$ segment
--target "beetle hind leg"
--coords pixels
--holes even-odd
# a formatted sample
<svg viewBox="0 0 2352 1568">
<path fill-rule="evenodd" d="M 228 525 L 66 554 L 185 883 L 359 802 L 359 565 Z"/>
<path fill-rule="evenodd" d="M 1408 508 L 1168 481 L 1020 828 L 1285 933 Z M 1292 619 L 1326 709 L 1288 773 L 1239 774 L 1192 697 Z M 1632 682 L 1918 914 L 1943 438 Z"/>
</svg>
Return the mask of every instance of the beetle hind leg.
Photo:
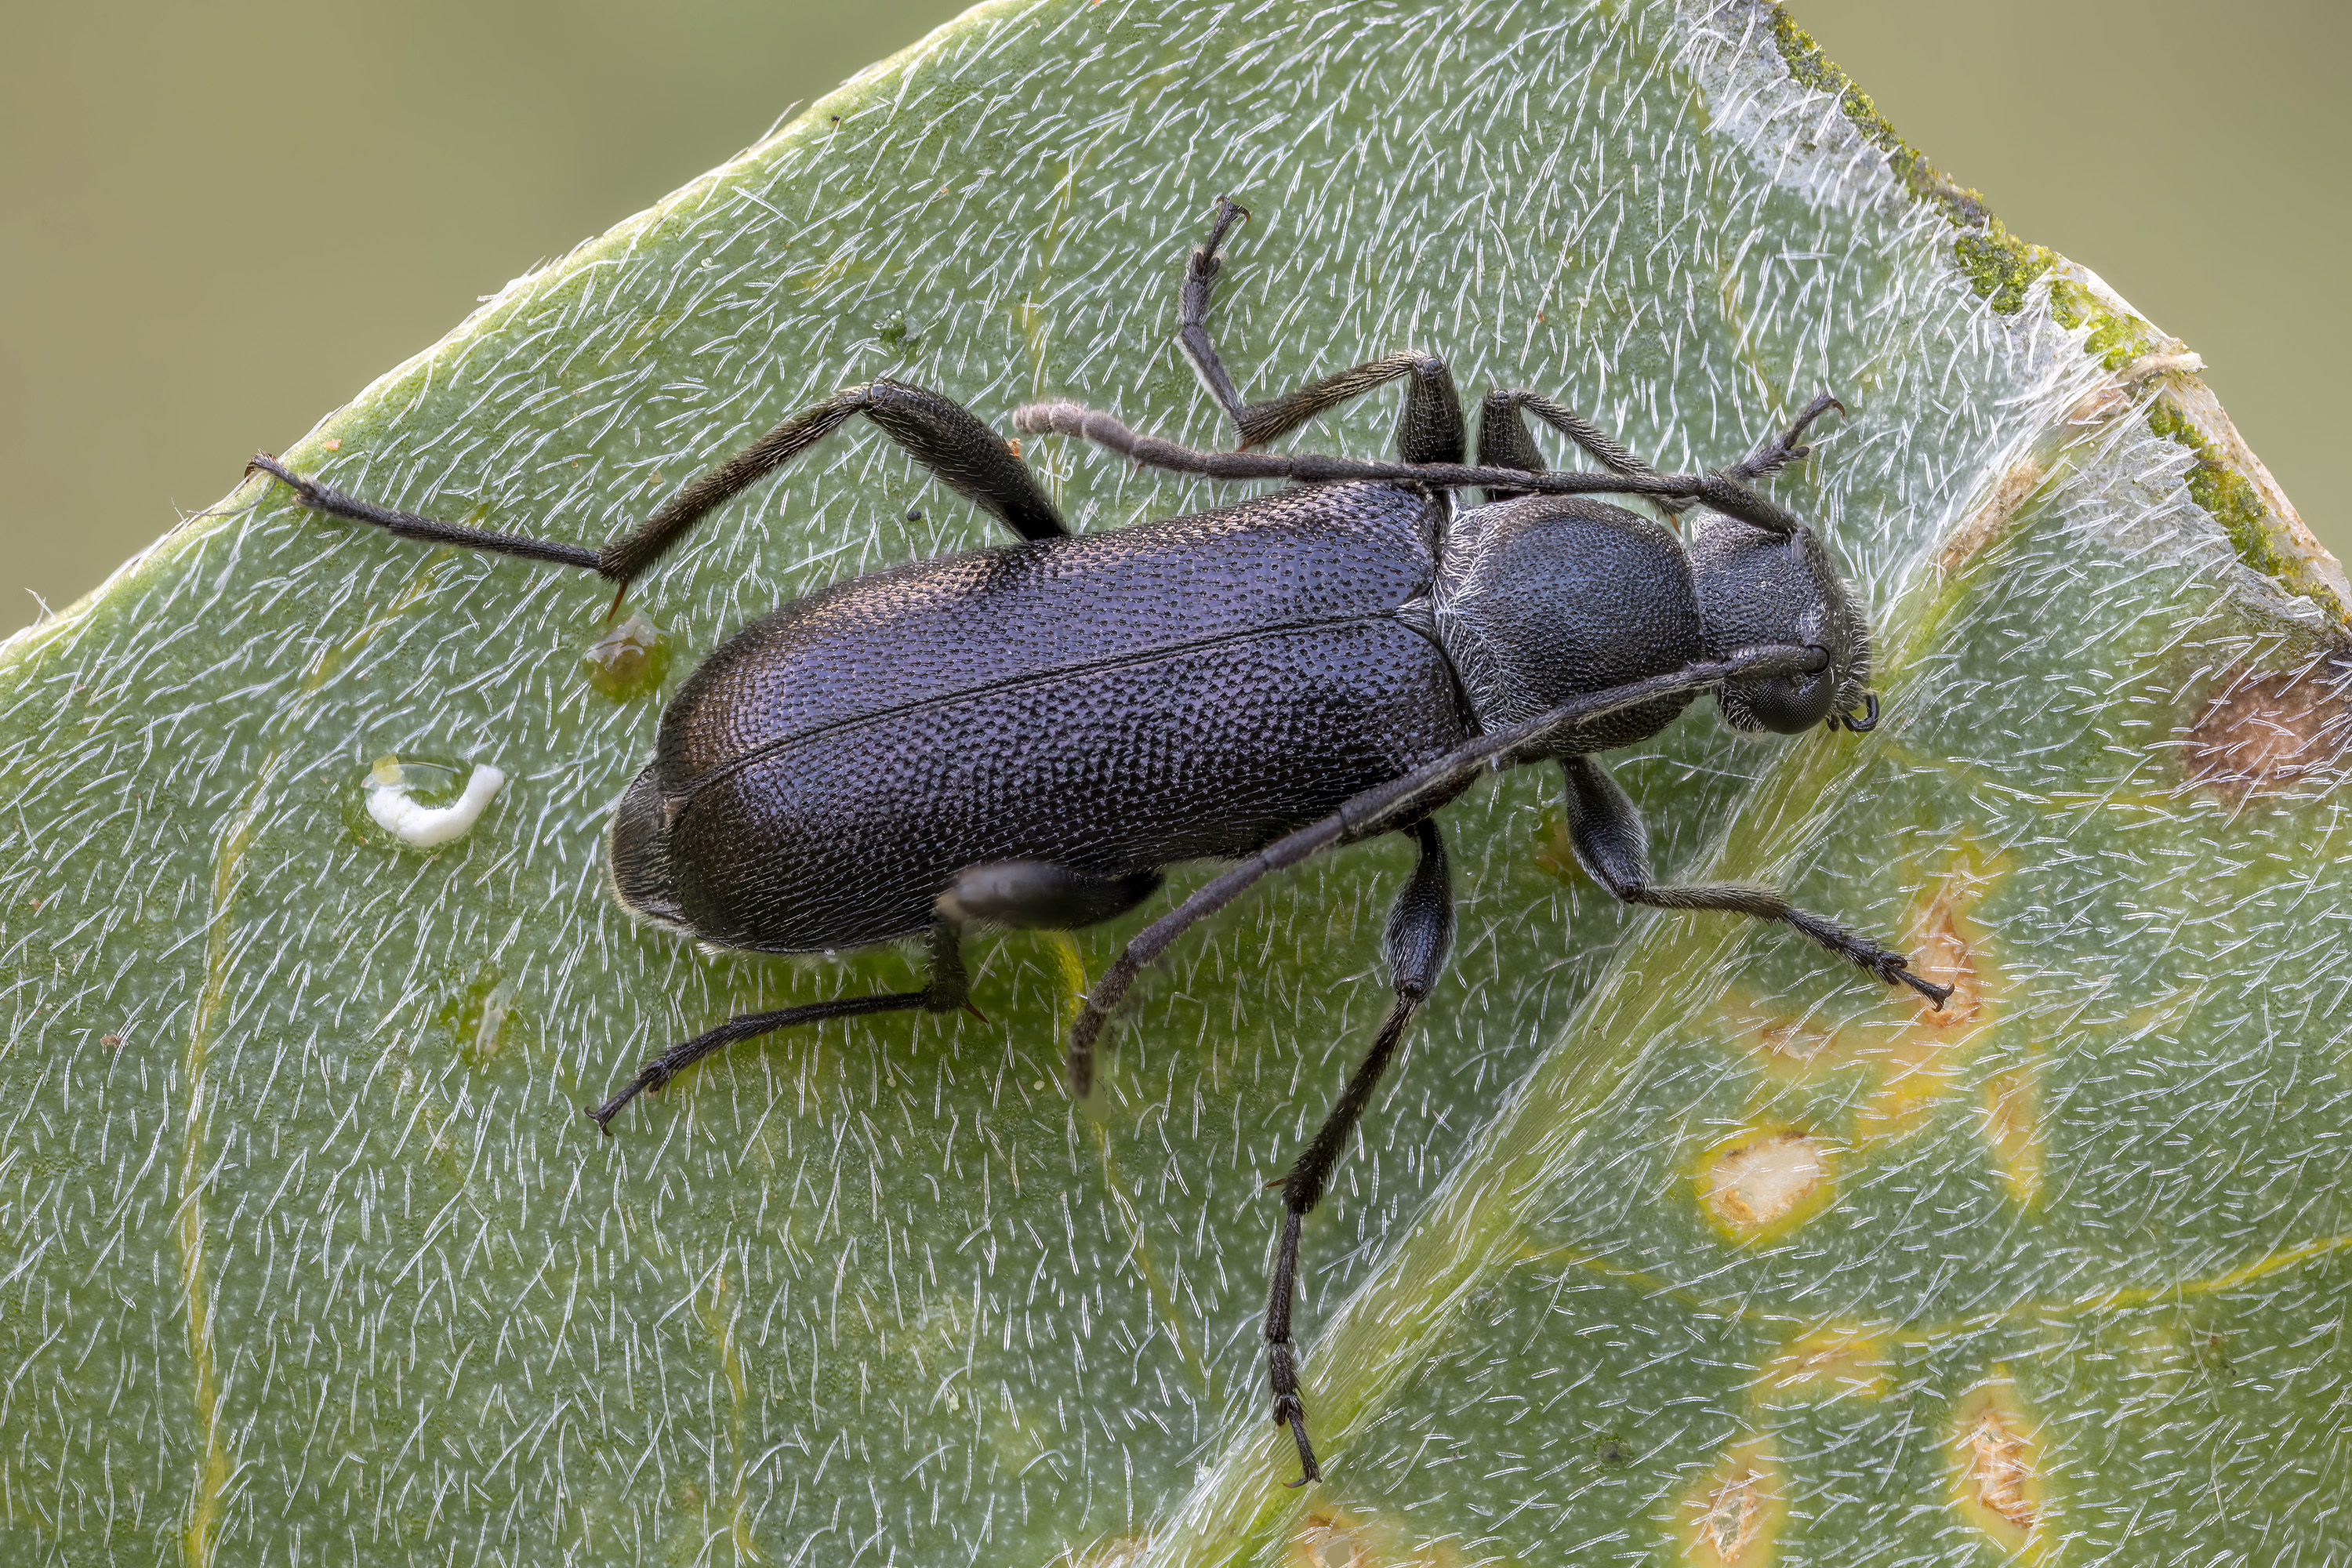
<svg viewBox="0 0 2352 1568">
<path fill-rule="evenodd" d="M 961 956 L 959 932 L 944 923 L 932 931 L 929 983 L 919 991 L 842 998 L 736 1017 L 646 1062 L 635 1078 L 604 1103 L 585 1110 L 605 1135 L 611 1136 L 610 1121 L 639 1093 L 662 1089 L 690 1064 L 730 1045 L 790 1026 L 836 1018 L 905 1010 L 948 1012 L 965 1005 L 970 982 Z"/>
<path fill-rule="evenodd" d="M 1024 929 L 1068 931 L 1110 920 L 1139 904 L 1161 885 L 1163 875 L 1155 869 L 1117 876 L 1097 876 L 1045 860 L 1007 860 L 972 866 L 961 871 L 935 902 L 940 919 L 955 926 L 979 922 Z"/>
<path fill-rule="evenodd" d="M 1433 822 L 1424 818 L 1408 829 L 1421 851 L 1415 868 L 1391 910 L 1383 943 L 1397 997 L 1373 1044 L 1312 1140 L 1297 1157 L 1281 1184 L 1285 1211 L 1270 1285 L 1264 1332 L 1268 1344 L 1268 1378 L 1274 1423 L 1290 1428 L 1303 1472 L 1294 1487 L 1319 1478 L 1320 1472 L 1307 1435 L 1290 1332 L 1302 1219 L 1318 1202 L 1330 1173 L 1402 1037 L 1407 1024 L 1444 968 L 1451 952 L 1454 928 L 1449 870 L 1443 839 Z"/>
</svg>

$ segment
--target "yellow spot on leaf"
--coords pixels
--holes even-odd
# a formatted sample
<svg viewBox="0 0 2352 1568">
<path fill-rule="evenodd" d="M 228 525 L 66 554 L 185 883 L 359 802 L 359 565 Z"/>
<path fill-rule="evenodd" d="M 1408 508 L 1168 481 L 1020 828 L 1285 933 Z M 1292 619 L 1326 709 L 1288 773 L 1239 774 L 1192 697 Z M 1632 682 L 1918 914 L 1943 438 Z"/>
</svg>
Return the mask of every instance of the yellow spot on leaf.
<svg viewBox="0 0 2352 1568">
<path fill-rule="evenodd" d="M 1738 1033 L 1741 1043 L 1773 1077 L 1787 1081 L 1803 1081 L 1853 1059 L 1853 1048 L 1844 1027 L 1811 1016 L 1790 1017 L 1737 986 L 1724 994 L 1717 1010 Z"/>
<path fill-rule="evenodd" d="M 1584 871 L 1576 858 L 1563 815 L 1555 807 L 1545 811 L 1534 833 L 1532 858 L 1538 869 L 1559 880 L 1574 883 L 1586 879 Z"/>
<path fill-rule="evenodd" d="M 1751 1239 L 1807 1217 L 1828 1194 L 1832 1171 L 1827 1147 L 1820 1140 L 1802 1131 L 1785 1129 L 1743 1133 L 1719 1143 L 1702 1158 L 1697 1173 L 1698 1193 L 1705 1208 L 1719 1226 L 1739 1239 Z"/>
<path fill-rule="evenodd" d="M 1693 1568 L 1762 1568 L 1775 1559 L 1779 1536 L 1789 1511 L 1783 1496 L 1782 1473 L 1767 1438 L 1757 1437 L 1732 1446 L 1715 1468 L 1684 1495 L 1679 1513 L 1684 1561 Z"/>
<path fill-rule="evenodd" d="M 2024 1407 L 2007 1374 L 1997 1366 L 1991 1377 L 1958 1402 L 1952 1430 L 1954 1498 L 1964 1519 L 2007 1553 L 2027 1552 L 2029 1562 L 2042 1556 L 2041 1525 L 2049 1514 L 2038 1424 Z"/>
<path fill-rule="evenodd" d="M 1764 1365 L 1756 1383 L 1758 1397 L 1766 1401 L 1831 1400 L 1845 1397 L 1883 1398 L 1891 1391 L 1890 1361 L 1882 1342 L 1870 1330 L 1855 1325 L 1831 1325 L 1797 1340 Z"/>
<path fill-rule="evenodd" d="M 1075 1023 L 1089 986 L 1083 959 L 1071 937 L 1062 931 L 1044 933 L 1046 945 L 1055 957 L 1061 984 L 1065 1027 Z"/>
<path fill-rule="evenodd" d="M 1994 1151 L 2010 1194 L 2021 1207 L 2031 1206 L 2038 1196 L 2042 1180 L 2043 1149 L 2038 1117 L 2038 1097 L 2033 1079 L 2027 1071 L 2011 1069 L 1996 1074 L 1985 1083 L 1986 1135 Z"/>
</svg>

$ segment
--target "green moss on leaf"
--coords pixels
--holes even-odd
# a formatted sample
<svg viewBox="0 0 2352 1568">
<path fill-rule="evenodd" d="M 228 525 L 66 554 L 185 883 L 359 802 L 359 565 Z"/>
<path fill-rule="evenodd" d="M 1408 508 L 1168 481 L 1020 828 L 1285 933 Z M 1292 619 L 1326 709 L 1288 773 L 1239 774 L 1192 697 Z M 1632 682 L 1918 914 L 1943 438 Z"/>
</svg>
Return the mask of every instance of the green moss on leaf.
<svg viewBox="0 0 2352 1568">
<path fill-rule="evenodd" d="M 2061 274 L 2052 276 L 2048 287 L 2051 310 L 2055 321 L 2070 329 L 2090 326 L 2083 347 L 2112 371 L 2120 371 L 2135 360 L 2158 349 L 2157 335 L 2149 324 L 2135 316 L 2113 310 L 2084 285 Z"/>
<path fill-rule="evenodd" d="M 2253 570 L 2298 590 L 2299 578 L 2306 574 L 2300 560 L 2277 550 L 2270 521 L 2252 482 L 2228 466 L 2221 453 L 2190 421 L 2169 396 L 2158 398 L 2147 416 L 2151 431 L 2189 449 L 2196 457 L 2185 479 L 2191 499 L 2224 529 L 2241 560 Z"/>
<path fill-rule="evenodd" d="M 1989 299 L 1994 310 L 2004 314 L 2013 313 L 2024 305 L 2027 286 L 2055 264 L 2056 258 L 2052 251 L 2012 236 L 1998 218 L 1990 218 L 1983 230 L 1964 230 L 1955 241 L 1955 253 L 1979 295 Z"/>
</svg>

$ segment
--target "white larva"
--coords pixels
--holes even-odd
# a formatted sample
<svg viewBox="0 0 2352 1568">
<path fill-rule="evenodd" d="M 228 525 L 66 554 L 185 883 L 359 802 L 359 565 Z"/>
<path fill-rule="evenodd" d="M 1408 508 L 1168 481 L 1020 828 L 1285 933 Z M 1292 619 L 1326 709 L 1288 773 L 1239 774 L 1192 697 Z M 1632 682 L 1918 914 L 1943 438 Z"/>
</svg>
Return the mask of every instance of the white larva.
<svg viewBox="0 0 2352 1568">
<path fill-rule="evenodd" d="M 373 820 L 403 843 L 418 847 L 432 847 L 465 836 L 506 781 L 506 774 L 495 766 L 477 763 L 459 798 L 446 806 L 425 806 L 411 799 L 406 773 L 394 758 L 385 758 L 373 766 L 366 786 L 366 806 Z"/>
</svg>

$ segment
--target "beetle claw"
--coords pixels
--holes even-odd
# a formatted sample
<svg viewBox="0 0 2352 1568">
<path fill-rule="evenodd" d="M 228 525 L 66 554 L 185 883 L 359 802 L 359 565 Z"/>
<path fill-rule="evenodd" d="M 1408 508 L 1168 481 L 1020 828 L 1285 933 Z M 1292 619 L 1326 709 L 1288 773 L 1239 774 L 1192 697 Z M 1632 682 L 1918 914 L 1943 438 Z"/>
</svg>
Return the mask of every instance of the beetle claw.
<svg viewBox="0 0 2352 1568">
<path fill-rule="evenodd" d="M 1860 718 L 1851 713 L 1832 713 L 1823 723 L 1833 731 L 1842 729 L 1855 734 L 1866 733 L 1875 729 L 1879 721 L 1879 702 L 1874 693 L 1864 692 L 1864 711 Z"/>
<path fill-rule="evenodd" d="M 1927 980 L 1910 970 L 1906 961 L 1898 961 L 1889 979 L 1906 984 L 1928 999 L 1936 1009 L 1940 1011 L 1954 991 L 1954 987 L 1948 984 L 1939 984 Z"/>
</svg>

